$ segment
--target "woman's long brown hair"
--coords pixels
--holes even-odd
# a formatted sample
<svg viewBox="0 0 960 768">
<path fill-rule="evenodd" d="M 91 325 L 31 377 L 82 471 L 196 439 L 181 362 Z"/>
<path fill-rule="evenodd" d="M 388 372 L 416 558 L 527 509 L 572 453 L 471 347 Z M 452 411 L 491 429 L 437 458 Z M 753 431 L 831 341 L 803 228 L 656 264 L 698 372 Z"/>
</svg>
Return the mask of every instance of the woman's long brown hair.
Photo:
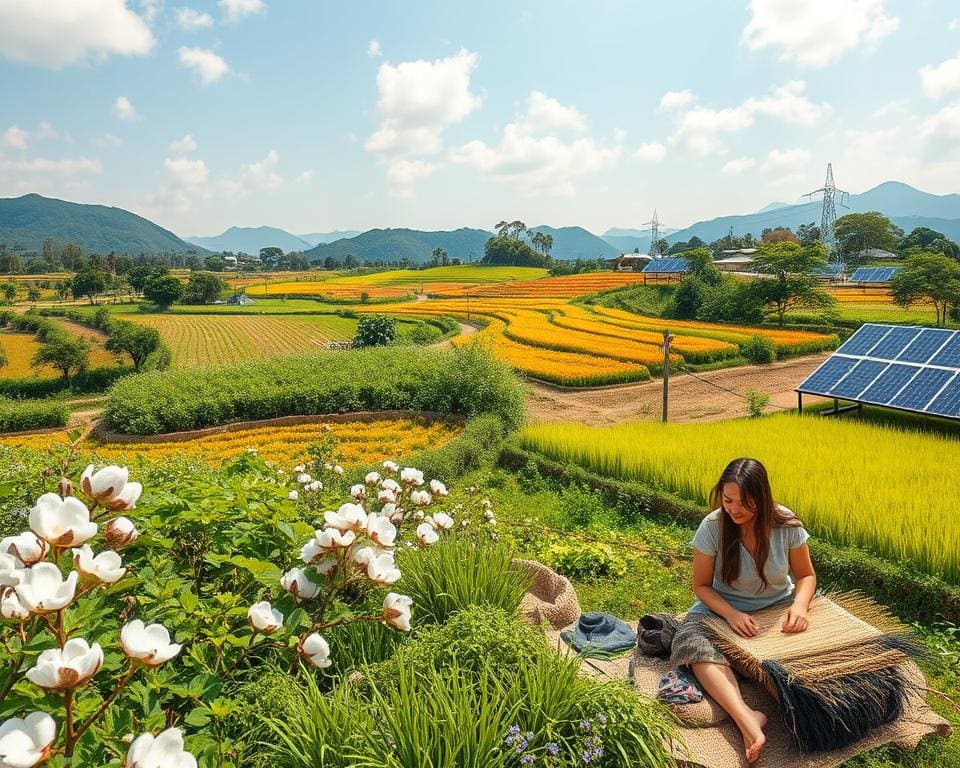
<svg viewBox="0 0 960 768">
<path fill-rule="evenodd" d="M 764 590 L 768 585 L 764 571 L 769 552 L 772 529 L 777 526 L 802 526 L 801 521 L 795 516 L 782 512 L 773 497 L 766 469 L 761 462 L 750 458 L 739 458 L 729 464 L 710 493 L 711 507 L 721 509 L 719 517 L 719 554 L 721 558 L 721 580 L 730 586 L 740 575 L 740 528 L 726 512 L 723 506 L 723 487 L 730 482 L 739 487 L 742 502 L 754 515 L 753 523 L 756 545 L 755 562 Z"/>
</svg>

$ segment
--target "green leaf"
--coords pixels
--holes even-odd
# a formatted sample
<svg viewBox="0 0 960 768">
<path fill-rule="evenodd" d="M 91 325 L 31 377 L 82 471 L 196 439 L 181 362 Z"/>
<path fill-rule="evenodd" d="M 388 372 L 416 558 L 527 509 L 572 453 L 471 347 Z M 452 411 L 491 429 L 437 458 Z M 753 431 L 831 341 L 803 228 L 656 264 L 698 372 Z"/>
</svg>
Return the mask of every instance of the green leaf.
<svg viewBox="0 0 960 768">
<path fill-rule="evenodd" d="M 187 724 L 196 727 L 202 727 L 208 724 L 213 713 L 205 706 L 200 706 L 193 709 L 184 719 Z"/>
<path fill-rule="evenodd" d="M 180 593 L 180 603 L 185 610 L 189 613 L 192 613 L 197 607 L 199 603 L 199 598 L 191 592 L 185 592 Z"/>
</svg>

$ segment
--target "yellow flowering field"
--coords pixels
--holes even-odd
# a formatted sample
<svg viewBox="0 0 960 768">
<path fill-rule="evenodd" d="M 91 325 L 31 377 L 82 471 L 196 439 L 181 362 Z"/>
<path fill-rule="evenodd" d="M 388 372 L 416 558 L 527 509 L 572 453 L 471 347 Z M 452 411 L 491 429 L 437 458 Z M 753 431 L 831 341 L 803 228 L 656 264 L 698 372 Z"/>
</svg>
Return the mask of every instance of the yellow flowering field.
<svg viewBox="0 0 960 768">
<path fill-rule="evenodd" d="M 411 455 L 425 449 L 440 446 L 459 434 L 462 429 L 457 423 L 441 421 L 430 422 L 412 418 L 395 418 L 366 421 L 330 422 L 316 422 L 288 425 L 268 425 L 218 432 L 185 440 L 154 442 L 103 443 L 89 438 L 80 446 L 106 460 L 129 461 L 137 457 L 152 460 L 173 457 L 187 457 L 201 459 L 215 466 L 253 447 L 266 461 L 282 466 L 293 465 L 308 460 L 308 446 L 330 433 L 338 439 L 343 464 L 361 464 Z M 0 438 L 0 444 L 42 451 L 51 445 L 68 441 L 64 431 L 28 435 L 13 435 Z"/>
<path fill-rule="evenodd" d="M 30 364 L 33 356 L 42 345 L 33 334 L 14 331 L 8 328 L 0 329 L 0 345 L 7 359 L 7 364 L 0 368 L 0 378 L 18 378 L 33 377 L 46 379 L 60 377 L 60 372 L 49 366 L 34 369 Z M 116 365 L 117 358 L 103 348 L 104 335 L 94 330 L 68 322 L 60 323 L 74 334 L 86 338 L 91 344 L 90 367 L 104 367 Z"/>
</svg>

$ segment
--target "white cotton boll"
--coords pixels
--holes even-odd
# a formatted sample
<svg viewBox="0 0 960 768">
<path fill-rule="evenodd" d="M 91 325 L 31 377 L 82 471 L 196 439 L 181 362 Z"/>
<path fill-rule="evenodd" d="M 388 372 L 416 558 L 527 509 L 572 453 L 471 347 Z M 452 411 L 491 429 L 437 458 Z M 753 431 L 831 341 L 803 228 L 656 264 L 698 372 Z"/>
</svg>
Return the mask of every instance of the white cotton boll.
<svg viewBox="0 0 960 768">
<path fill-rule="evenodd" d="M 386 596 L 383 606 L 383 614 L 385 623 L 403 631 L 410 631 L 411 609 L 414 601 L 408 596 L 403 595 L 391 592 Z"/>
<path fill-rule="evenodd" d="M 255 630 L 265 634 L 271 634 L 283 625 L 283 614 L 272 607 L 269 601 L 261 601 L 251 606 L 248 611 L 248 620 L 250 624 Z"/>
</svg>

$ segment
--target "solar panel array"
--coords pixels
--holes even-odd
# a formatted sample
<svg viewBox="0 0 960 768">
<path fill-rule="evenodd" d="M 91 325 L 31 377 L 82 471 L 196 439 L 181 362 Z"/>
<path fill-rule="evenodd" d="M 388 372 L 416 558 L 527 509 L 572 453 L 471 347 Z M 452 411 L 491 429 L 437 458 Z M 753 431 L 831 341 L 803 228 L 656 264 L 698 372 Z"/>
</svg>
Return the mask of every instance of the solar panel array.
<svg viewBox="0 0 960 768">
<path fill-rule="evenodd" d="M 824 277 L 839 277 L 843 272 L 844 268 L 843 264 L 831 263 L 813 270 L 813 275 Z"/>
<path fill-rule="evenodd" d="M 860 267 L 850 276 L 850 280 L 856 282 L 871 282 L 878 283 L 889 282 L 899 269 L 895 267 Z"/>
<path fill-rule="evenodd" d="M 866 324 L 857 331 L 796 389 L 801 392 L 952 418 L 960 418 L 960 331 L 888 325 Z"/>
<path fill-rule="evenodd" d="M 674 274 L 690 272 L 689 264 L 685 258 L 663 258 L 661 259 L 653 259 L 641 270 L 645 273 Z"/>
</svg>

